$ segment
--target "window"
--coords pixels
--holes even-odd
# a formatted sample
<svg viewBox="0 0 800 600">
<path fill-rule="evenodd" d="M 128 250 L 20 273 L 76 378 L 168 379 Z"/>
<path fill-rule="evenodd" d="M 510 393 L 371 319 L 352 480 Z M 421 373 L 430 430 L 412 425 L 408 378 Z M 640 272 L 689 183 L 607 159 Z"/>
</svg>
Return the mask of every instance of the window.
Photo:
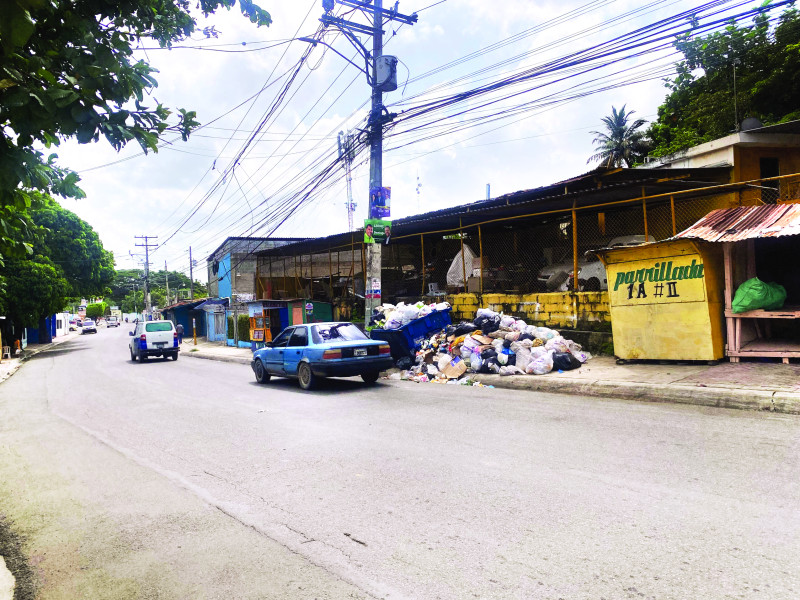
<svg viewBox="0 0 800 600">
<path fill-rule="evenodd" d="M 288 345 L 292 347 L 304 347 L 308 345 L 308 331 L 306 327 L 296 327 Z"/>
<path fill-rule="evenodd" d="M 777 177 L 780 175 L 780 166 L 778 157 L 763 157 L 759 159 L 760 173 L 760 177 L 762 180 L 766 178 Z M 768 190 L 762 189 L 761 198 L 763 203 L 774 204 L 780 199 L 780 180 L 761 181 L 762 188 L 773 188 L 777 192 L 772 192 Z"/>
<path fill-rule="evenodd" d="M 288 341 L 294 329 L 290 327 L 286 329 L 278 335 L 275 339 L 272 344 L 273 347 L 283 347 L 287 346 Z"/>
<path fill-rule="evenodd" d="M 148 322 L 145 327 L 145 331 L 150 332 L 155 332 L 172 331 L 173 327 L 172 322 Z"/>
<path fill-rule="evenodd" d="M 348 341 L 369 339 L 360 329 L 351 323 L 340 323 L 329 325 L 316 325 L 312 326 L 312 335 L 315 343 L 322 343 L 333 340 L 338 341 Z"/>
</svg>

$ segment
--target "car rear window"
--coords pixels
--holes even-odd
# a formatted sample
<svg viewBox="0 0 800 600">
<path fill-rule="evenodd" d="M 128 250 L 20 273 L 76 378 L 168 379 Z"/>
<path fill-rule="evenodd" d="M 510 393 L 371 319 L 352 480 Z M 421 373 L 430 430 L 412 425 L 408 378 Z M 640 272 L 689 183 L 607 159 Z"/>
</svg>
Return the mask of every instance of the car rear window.
<svg viewBox="0 0 800 600">
<path fill-rule="evenodd" d="M 145 329 L 148 332 L 171 331 L 173 327 L 171 322 L 152 322 L 146 324 Z"/>
<path fill-rule="evenodd" d="M 340 324 L 322 325 L 316 325 L 312 326 L 312 335 L 315 343 L 323 343 L 329 341 L 352 341 L 369 339 L 358 327 L 351 323 L 338 323 Z"/>
</svg>

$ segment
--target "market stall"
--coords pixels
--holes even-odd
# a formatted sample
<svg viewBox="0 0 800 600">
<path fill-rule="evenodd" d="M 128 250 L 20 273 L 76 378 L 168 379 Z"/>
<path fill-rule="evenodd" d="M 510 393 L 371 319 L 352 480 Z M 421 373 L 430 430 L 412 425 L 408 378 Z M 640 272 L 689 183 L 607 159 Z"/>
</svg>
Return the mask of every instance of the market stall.
<svg viewBox="0 0 800 600">
<path fill-rule="evenodd" d="M 743 357 L 760 358 L 764 357 L 779 358 L 786 364 L 790 358 L 800 358 L 800 265 L 796 258 L 800 249 L 800 204 L 783 204 L 715 210 L 672 239 L 701 240 L 721 246 L 724 258 L 724 312 L 727 336 L 726 353 L 732 362 L 737 362 Z"/>
</svg>

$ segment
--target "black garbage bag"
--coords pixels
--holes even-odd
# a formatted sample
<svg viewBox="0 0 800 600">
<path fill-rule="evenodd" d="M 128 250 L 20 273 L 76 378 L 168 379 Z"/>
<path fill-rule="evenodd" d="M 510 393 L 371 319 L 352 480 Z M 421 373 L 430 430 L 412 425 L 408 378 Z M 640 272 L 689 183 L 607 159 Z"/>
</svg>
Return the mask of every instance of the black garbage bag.
<svg viewBox="0 0 800 600">
<path fill-rule="evenodd" d="M 446 336 L 450 336 L 455 334 L 454 333 L 456 328 L 454 325 L 451 324 L 446 326 L 445 331 Z"/>
<path fill-rule="evenodd" d="M 522 333 L 519 338 L 519 341 L 526 340 L 533 340 L 534 338 L 535 337 L 530 334 L 526 333 Z"/>
<path fill-rule="evenodd" d="M 403 370 L 407 370 L 411 368 L 412 362 L 410 357 L 403 357 L 397 361 L 396 366 L 399 369 Z"/>
<path fill-rule="evenodd" d="M 477 329 L 482 331 L 483 335 L 487 335 L 499 329 L 500 325 L 500 317 L 478 316 L 473 322 Z"/>
<path fill-rule="evenodd" d="M 497 351 L 493 347 L 485 349 L 481 353 L 481 359 L 485 361 L 489 359 L 496 359 L 497 355 Z"/>
<path fill-rule="evenodd" d="M 557 352 L 553 354 L 553 370 L 557 370 L 566 371 L 580 368 L 582 363 L 574 356 L 569 352 Z"/>
<path fill-rule="evenodd" d="M 471 333 L 478 329 L 473 323 L 462 321 L 454 328 L 453 334 L 457 337 Z"/>
</svg>

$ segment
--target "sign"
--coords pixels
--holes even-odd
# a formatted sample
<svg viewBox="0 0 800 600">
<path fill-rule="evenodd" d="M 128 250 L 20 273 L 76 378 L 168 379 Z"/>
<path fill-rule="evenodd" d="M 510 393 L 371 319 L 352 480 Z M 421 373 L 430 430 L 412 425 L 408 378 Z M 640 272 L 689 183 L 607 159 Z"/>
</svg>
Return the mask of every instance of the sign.
<svg viewBox="0 0 800 600">
<path fill-rule="evenodd" d="M 251 302 L 255 300 L 255 294 L 251 293 L 242 293 L 240 294 L 236 294 L 236 298 L 238 302 Z"/>
<path fill-rule="evenodd" d="M 305 304 L 305 310 L 307 315 L 310 316 L 313 314 L 314 307 L 313 303 L 309 302 Z"/>
<path fill-rule="evenodd" d="M 250 332 L 252 342 L 253 341 L 264 341 L 265 335 L 265 333 L 263 329 L 255 329 Z"/>
<path fill-rule="evenodd" d="M 696 257 L 690 261 L 685 255 L 658 259 L 649 259 L 609 265 L 608 274 L 610 303 L 614 306 L 626 306 L 673 303 L 700 302 L 705 301 L 705 281 L 704 264 Z"/>
<path fill-rule="evenodd" d="M 364 243 L 371 244 L 375 243 L 380 244 L 388 244 L 391 236 L 391 229 L 392 223 L 390 220 L 378 219 L 366 219 L 364 227 Z"/>
<path fill-rule="evenodd" d="M 370 188 L 369 213 L 369 219 L 386 219 L 390 218 L 391 188 L 386 187 Z"/>
<path fill-rule="evenodd" d="M 365 297 L 373 299 L 381 299 L 381 278 L 371 278 L 371 285 L 366 291 Z"/>
</svg>

